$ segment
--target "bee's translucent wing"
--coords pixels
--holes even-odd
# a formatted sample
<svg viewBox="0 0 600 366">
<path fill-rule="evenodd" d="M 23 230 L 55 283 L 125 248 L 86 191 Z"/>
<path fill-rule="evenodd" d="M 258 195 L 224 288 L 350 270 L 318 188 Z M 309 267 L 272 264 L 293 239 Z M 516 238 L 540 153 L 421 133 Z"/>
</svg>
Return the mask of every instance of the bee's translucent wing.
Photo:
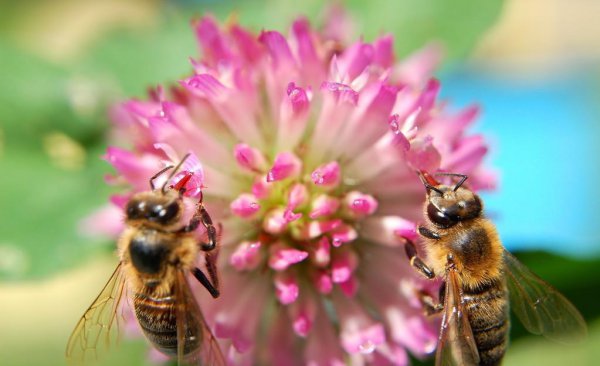
<svg viewBox="0 0 600 366">
<path fill-rule="evenodd" d="M 511 307 L 527 330 L 535 334 L 541 334 L 550 339 L 564 343 L 573 343 L 587 336 L 587 329 L 585 321 L 574 305 L 555 289 L 532 272 L 507 251 L 504 251 L 504 259 L 507 282 L 510 295 Z"/>
<path fill-rule="evenodd" d="M 119 264 L 103 289 L 95 300 L 79 320 L 69 339 L 66 350 L 66 356 L 69 364 L 82 364 L 97 359 L 98 353 L 107 349 L 111 344 L 116 342 L 118 337 L 118 321 L 117 312 L 119 303 L 123 295 L 125 282 L 122 271 L 121 264 Z"/>
<path fill-rule="evenodd" d="M 183 271 L 177 271 L 176 296 L 177 342 L 177 360 L 179 365 L 184 364 L 219 366 L 227 366 L 218 342 L 208 327 L 201 311 L 190 289 L 185 275 Z M 186 342 L 190 342 L 189 346 L 193 346 L 196 341 L 200 343 L 197 348 L 189 354 L 185 355 Z M 189 336 L 193 334 L 198 334 L 198 340 L 190 340 Z M 190 326 L 198 326 L 200 329 L 189 329 Z"/>
<path fill-rule="evenodd" d="M 466 310 L 462 300 L 462 291 L 459 284 L 457 271 L 453 269 L 449 269 L 446 274 L 443 316 L 436 353 L 436 366 L 474 366 L 479 364 L 479 354 L 476 346 Z"/>
</svg>

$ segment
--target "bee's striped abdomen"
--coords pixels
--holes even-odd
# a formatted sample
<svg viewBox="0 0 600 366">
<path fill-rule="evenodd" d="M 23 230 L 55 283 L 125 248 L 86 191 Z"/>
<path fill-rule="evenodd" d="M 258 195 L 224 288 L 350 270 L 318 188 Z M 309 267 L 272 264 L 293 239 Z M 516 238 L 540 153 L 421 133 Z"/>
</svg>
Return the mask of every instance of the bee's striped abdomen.
<svg viewBox="0 0 600 366">
<path fill-rule="evenodd" d="M 480 359 L 480 365 L 499 365 L 505 353 L 508 341 L 509 325 L 510 320 L 508 312 L 509 308 L 508 297 L 508 293 L 503 281 L 496 281 L 486 286 L 476 289 L 464 289 L 464 296 L 465 306 L 468 311 L 469 317 L 469 321 L 479 353 Z"/>
<path fill-rule="evenodd" d="M 177 317 L 176 300 L 173 294 L 162 297 L 155 297 L 148 295 L 139 293 L 135 295 L 133 300 L 136 316 L 141 327 L 148 340 L 161 352 L 167 355 L 177 356 Z M 186 333 L 184 351 L 185 356 L 198 348 L 199 342 L 199 328 L 197 324 L 188 324 L 186 326 Z"/>
</svg>

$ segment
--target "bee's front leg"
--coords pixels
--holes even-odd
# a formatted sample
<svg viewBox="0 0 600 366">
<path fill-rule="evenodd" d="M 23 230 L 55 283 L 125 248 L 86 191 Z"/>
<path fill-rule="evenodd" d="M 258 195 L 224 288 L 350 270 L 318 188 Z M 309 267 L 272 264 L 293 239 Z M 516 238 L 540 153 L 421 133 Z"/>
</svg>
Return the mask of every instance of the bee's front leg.
<svg viewBox="0 0 600 366">
<path fill-rule="evenodd" d="M 413 242 L 409 238 L 404 237 L 405 241 L 406 241 L 405 245 L 405 249 L 406 253 L 411 265 L 418 271 L 422 274 L 429 279 L 435 278 L 435 274 L 433 270 L 428 266 L 424 262 L 418 255 L 416 248 Z"/>
<path fill-rule="evenodd" d="M 438 240 L 442 237 L 437 233 L 423 226 L 419 226 L 418 229 L 419 234 L 424 237 L 429 239 Z"/>
</svg>

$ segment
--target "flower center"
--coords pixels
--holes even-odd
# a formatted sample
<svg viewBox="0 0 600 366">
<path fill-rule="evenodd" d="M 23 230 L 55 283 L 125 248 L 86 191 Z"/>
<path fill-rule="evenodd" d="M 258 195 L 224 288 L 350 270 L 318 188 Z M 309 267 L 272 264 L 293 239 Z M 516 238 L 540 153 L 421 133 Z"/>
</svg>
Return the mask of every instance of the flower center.
<svg viewBox="0 0 600 366">
<path fill-rule="evenodd" d="M 358 255 L 351 244 L 358 236 L 356 223 L 377 210 L 377 202 L 371 195 L 344 187 L 340 165 L 335 161 L 322 164 L 311 172 L 302 172 L 302 161 L 292 153 L 286 152 L 277 155 L 270 169 L 265 169 L 265 160 L 258 151 L 245 145 L 237 145 L 236 157 L 239 164 L 256 175 L 250 190 L 239 195 L 231 204 L 232 212 L 243 219 L 250 220 L 257 225 L 252 240 L 241 242 L 230 258 L 230 262 L 237 270 L 249 270 L 266 265 L 276 272 L 275 277 L 276 293 L 281 303 L 288 304 L 294 302 L 298 296 L 299 281 L 311 284 L 322 294 L 330 293 L 335 285 L 339 285 L 346 295 L 353 296 L 357 287 L 353 274 L 358 264 Z"/>
</svg>

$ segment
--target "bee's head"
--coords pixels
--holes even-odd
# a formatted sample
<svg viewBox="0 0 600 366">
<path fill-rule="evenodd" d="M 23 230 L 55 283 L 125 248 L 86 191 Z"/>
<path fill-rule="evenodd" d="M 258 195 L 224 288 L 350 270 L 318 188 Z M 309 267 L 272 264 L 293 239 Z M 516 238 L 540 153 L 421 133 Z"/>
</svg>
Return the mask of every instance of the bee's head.
<svg viewBox="0 0 600 366">
<path fill-rule="evenodd" d="M 144 223 L 149 223 L 161 226 L 169 226 L 175 224 L 180 220 L 183 210 L 183 195 L 187 189 L 185 187 L 195 173 L 187 171 L 183 173 L 183 177 L 174 185 L 166 186 L 184 162 L 191 155 L 187 153 L 175 168 L 172 166 L 167 166 L 152 177 L 149 182 L 151 191 L 137 193 L 128 202 L 125 209 L 127 221 L 131 223 L 138 222 Z M 160 188 L 155 187 L 154 180 L 167 171 L 173 169 Z"/>
<path fill-rule="evenodd" d="M 460 222 L 466 221 L 480 216 L 482 211 L 482 204 L 480 198 L 474 193 L 468 189 L 461 186 L 467 178 L 467 175 L 453 174 L 443 174 L 462 178 L 455 186 L 449 186 L 441 184 L 426 172 L 419 172 L 420 177 L 427 190 L 427 201 L 425 204 L 425 210 L 427 217 L 431 223 L 441 228 L 449 228 Z"/>
<path fill-rule="evenodd" d="M 183 211 L 183 201 L 179 192 L 170 189 L 163 193 L 159 190 L 154 191 L 142 192 L 135 194 L 128 202 L 125 210 L 127 220 L 133 222 L 137 221 L 142 222 L 148 222 L 163 226 L 169 226 L 178 222 Z"/>
</svg>

